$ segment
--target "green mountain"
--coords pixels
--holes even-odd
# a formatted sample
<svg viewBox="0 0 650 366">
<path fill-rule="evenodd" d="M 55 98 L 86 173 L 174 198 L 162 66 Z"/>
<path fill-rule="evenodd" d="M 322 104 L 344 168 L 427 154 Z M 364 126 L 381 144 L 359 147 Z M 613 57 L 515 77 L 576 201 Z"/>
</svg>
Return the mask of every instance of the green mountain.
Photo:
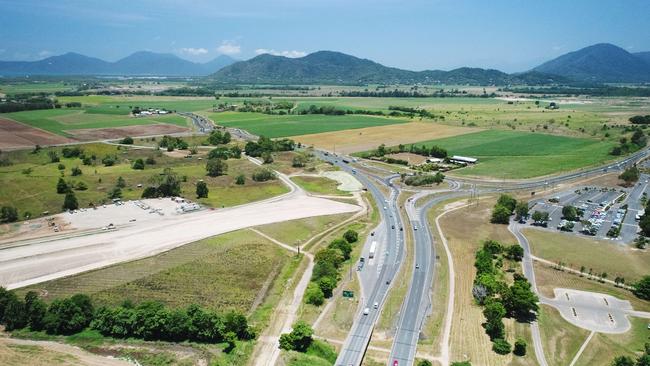
<svg viewBox="0 0 650 366">
<path fill-rule="evenodd" d="M 650 64 L 643 59 L 645 52 L 640 57 L 612 44 L 603 43 L 594 45 L 560 56 L 533 69 L 539 72 L 564 76 L 578 81 L 597 82 L 629 82 L 633 83 L 644 82 L 650 82 Z"/>
<path fill-rule="evenodd" d="M 292 58 L 263 54 L 246 61 L 237 62 L 218 71 L 209 77 L 217 82 L 228 84 L 323 84 L 346 85 L 383 84 L 413 84 L 417 83 L 432 84 L 436 83 L 445 84 L 500 85 L 531 83 L 535 85 L 561 82 L 564 78 L 546 75 L 537 72 L 511 75 L 497 70 L 474 68 L 461 68 L 449 71 L 431 70 L 418 72 L 388 67 L 372 61 L 333 51 L 319 51 L 300 58 Z"/>
</svg>

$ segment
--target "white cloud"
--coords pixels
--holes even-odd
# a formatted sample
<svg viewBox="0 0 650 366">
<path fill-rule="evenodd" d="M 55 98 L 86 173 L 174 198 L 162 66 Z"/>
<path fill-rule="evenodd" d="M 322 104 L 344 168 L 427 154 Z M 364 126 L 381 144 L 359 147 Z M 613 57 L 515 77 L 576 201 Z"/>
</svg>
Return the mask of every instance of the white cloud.
<svg viewBox="0 0 650 366">
<path fill-rule="evenodd" d="M 53 53 L 47 50 L 43 50 L 38 53 L 38 57 L 44 58 L 49 56 L 53 54 Z"/>
<path fill-rule="evenodd" d="M 272 49 L 265 49 L 261 48 L 255 50 L 255 53 L 259 55 L 262 54 L 269 54 L 278 56 L 282 56 L 292 58 L 297 58 L 306 56 L 308 54 L 304 51 L 292 50 L 288 50 L 280 51 Z"/>
<path fill-rule="evenodd" d="M 236 43 L 235 41 L 229 40 L 225 40 L 223 41 L 222 41 L 221 45 L 217 47 L 217 51 L 222 54 L 229 55 L 233 55 L 241 53 L 241 46 Z"/>
<path fill-rule="evenodd" d="M 205 48 L 194 48 L 190 47 L 188 48 L 181 48 L 180 51 L 181 53 L 190 55 L 195 56 L 203 55 L 208 53 L 208 50 Z"/>
</svg>

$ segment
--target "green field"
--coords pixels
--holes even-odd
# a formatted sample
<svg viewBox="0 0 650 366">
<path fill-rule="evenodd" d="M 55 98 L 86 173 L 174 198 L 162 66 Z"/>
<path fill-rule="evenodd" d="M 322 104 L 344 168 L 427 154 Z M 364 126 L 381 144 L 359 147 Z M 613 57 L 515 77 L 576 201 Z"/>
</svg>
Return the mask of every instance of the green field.
<svg viewBox="0 0 650 366">
<path fill-rule="evenodd" d="M 78 129 L 89 129 L 119 127 L 164 123 L 176 125 L 184 127 L 188 126 L 186 118 L 176 115 L 157 116 L 136 118 L 125 115 L 98 114 L 90 113 L 77 109 L 50 109 L 44 110 L 25 111 L 5 114 L 0 114 L 0 117 L 4 117 L 63 136 L 72 136 L 67 131 Z"/>
<path fill-rule="evenodd" d="M 476 165 L 456 170 L 452 173 L 467 176 L 486 176 L 501 179 L 509 179 L 528 178 L 577 169 L 606 162 L 614 157 L 608 154 L 615 142 L 583 138 L 576 138 L 536 133 L 531 133 L 497 130 L 489 130 L 464 135 L 422 142 L 417 144 L 428 146 L 438 145 L 446 149 L 450 155 L 457 155 L 475 157 L 480 160 Z"/>
<path fill-rule="evenodd" d="M 224 113 L 210 113 L 209 116 L 216 124 L 228 127 L 242 128 L 254 134 L 273 138 L 317 133 L 342 130 L 388 125 L 407 122 L 403 119 L 379 117 L 362 115 L 348 115 L 338 116 L 316 115 L 269 115 L 258 113 L 222 112 Z"/>
<path fill-rule="evenodd" d="M 9 94 L 32 93 L 53 93 L 59 91 L 63 91 L 70 90 L 74 89 L 74 86 L 64 82 L 25 82 L 23 83 L 14 83 L 0 84 L 0 93 Z"/>
<path fill-rule="evenodd" d="M 195 184 L 200 178 L 206 182 L 210 192 L 208 198 L 199 199 L 200 203 L 215 207 L 231 206 L 271 197 L 287 192 L 287 188 L 279 181 L 255 182 L 250 178 L 253 171 L 257 166 L 245 159 L 228 159 L 228 174 L 220 177 L 206 177 L 205 160 L 166 157 L 161 151 L 147 150 L 118 150 L 116 146 L 104 144 L 86 144 L 81 147 L 86 154 L 98 156 L 94 166 L 84 166 L 79 158 L 61 158 L 61 162 L 65 167 L 63 172 L 65 181 L 86 183 L 88 189 L 83 191 L 74 191 L 81 207 L 88 207 L 91 202 L 96 204 L 108 200 L 108 193 L 115 185 L 119 176 L 123 177 L 127 185 L 122 191 L 123 199 L 136 199 L 141 197 L 143 188 L 138 188 L 137 184 L 146 184 L 152 176 L 160 173 L 165 168 L 170 167 L 180 176 L 186 176 L 186 181 L 181 184 L 182 194 L 191 199 L 195 199 Z M 46 150 L 54 150 L 60 152 L 60 148 L 42 149 L 38 154 L 32 154 L 28 151 L 3 152 L 2 156 L 8 159 L 13 165 L 0 167 L 0 205 L 9 205 L 18 208 L 21 219 L 26 212 L 37 215 L 44 211 L 54 213 L 62 211 L 63 195 L 56 193 L 56 184 L 61 174 L 58 168 L 58 163 L 50 163 Z M 134 159 L 152 157 L 156 160 L 156 165 L 147 165 L 144 170 L 135 170 L 131 168 L 131 163 Z M 107 155 L 117 155 L 119 160 L 116 165 L 108 167 L 102 166 L 101 159 Z M 235 177 L 239 174 L 243 174 L 247 177 L 245 185 L 235 185 Z M 78 167 L 83 171 L 81 176 L 71 176 L 72 167 Z"/>
</svg>

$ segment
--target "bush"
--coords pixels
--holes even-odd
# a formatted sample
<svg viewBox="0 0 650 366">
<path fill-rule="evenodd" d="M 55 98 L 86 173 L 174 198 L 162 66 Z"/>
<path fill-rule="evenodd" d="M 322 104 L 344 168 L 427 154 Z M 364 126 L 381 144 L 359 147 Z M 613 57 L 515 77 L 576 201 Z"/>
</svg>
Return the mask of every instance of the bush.
<svg viewBox="0 0 650 366">
<path fill-rule="evenodd" d="M 414 176 L 409 177 L 404 180 L 405 184 L 413 186 L 417 186 L 433 184 L 438 184 L 442 183 L 445 177 L 441 172 L 437 172 L 435 175 L 425 174 Z"/>
<path fill-rule="evenodd" d="M 273 162 L 274 160 L 272 155 L 271 152 L 267 151 L 264 151 L 261 155 L 262 160 L 264 164 L 269 164 Z"/>
<path fill-rule="evenodd" d="M 240 174 L 236 177 L 235 182 L 238 185 L 244 185 L 245 183 L 245 179 L 246 179 L 244 175 L 242 174 Z"/>
<path fill-rule="evenodd" d="M 81 191 L 87 190 L 88 188 L 87 184 L 81 181 L 76 184 L 75 189 Z"/>
<path fill-rule="evenodd" d="M 73 167 L 71 170 L 71 175 L 74 176 L 78 176 L 82 175 L 82 170 L 78 167 Z"/>
<path fill-rule="evenodd" d="M 156 163 L 155 159 L 152 157 L 147 157 L 145 161 L 146 164 L 149 165 L 155 165 Z"/>
<path fill-rule="evenodd" d="M 520 338 L 516 340 L 514 347 L 513 353 L 518 356 L 525 356 L 526 354 L 526 350 L 527 344 L 525 340 Z"/>
<path fill-rule="evenodd" d="M 64 164 L 60 163 L 59 163 L 57 168 L 59 169 L 57 170 L 63 171 L 61 170 L 65 170 L 65 168 L 66 168 Z"/>
<path fill-rule="evenodd" d="M 89 325 L 93 317 L 94 309 L 88 295 L 76 294 L 70 298 L 62 299 L 56 299 L 51 303 L 43 320 L 46 331 L 50 334 L 61 334 L 68 335 L 80 332 Z"/>
<path fill-rule="evenodd" d="M 0 223 L 7 223 L 14 222 L 18 220 L 18 212 L 16 208 L 12 206 L 2 206 L 0 209 Z"/>
<path fill-rule="evenodd" d="M 57 193 L 60 194 L 66 193 L 70 191 L 68 185 L 63 178 L 59 178 L 56 188 Z"/>
<path fill-rule="evenodd" d="M 117 161 L 117 157 L 113 155 L 107 155 L 103 158 L 102 159 L 102 164 L 107 167 L 115 165 L 115 164 Z"/>
<path fill-rule="evenodd" d="M 300 154 L 293 157 L 292 162 L 292 167 L 299 168 L 305 167 L 305 166 L 307 162 L 307 157 L 303 156 L 305 155 Z"/>
<path fill-rule="evenodd" d="M 272 170 L 264 168 L 258 168 L 253 172 L 252 177 L 252 179 L 257 182 L 262 182 L 270 180 L 276 179 L 276 175 L 275 174 Z"/>
<path fill-rule="evenodd" d="M 650 300 L 650 275 L 646 275 L 648 276 L 645 276 L 640 280 L 632 285 L 633 289 L 633 292 L 638 298 L 646 300 Z"/>
<path fill-rule="evenodd" d="M 493 343 L 492 347 L 493 351 L 501 355 L 505 355 L 510 353 L 512 348 L 511 346 L 506 340 L 502 339 L 497 339 L 493 341 Z"/>
<path fill-rule="evenodd" d="M 126 136 L 128 137 L 124 137 L 120 142 L 122 144 L 132 145 L 134 142 L 133 138 Z"/>
<path fill-rule="evenodd" d="M 313 342 L 313 330 L 310 325 L 303 321 L 299 321 L 294 324 L 291 332 L 289 333 L 282 334 L 279 341 L 281 349 L 302 352 L 306 352 Z"/>
<path fill-rule="evenodd" d="M 506 194 L 501 194 L 497 202 L 497 205 L 499 205 L 503 206 L 507 208 L 511 214 L 515 210 L 517 202 L 516 199 L 511 196 Z"/>
<path fill-rule="evenodd" d="M 209 193 L 209 190 L 206 183 L 203 181 L 199 181 L 196 185 L 196 192 L 197 198 L 207 198 Z"/>
<path fill-rule="evenodd" d="M 494 207 L 492 212 L 491 221 L 489 222 L 496 224 L 508 224 L 511 216 L 512 212 L 509 208 L 504 206 L 497 203 Z"/>
<path fill-rule="evenodd" d="M 49 158 L 51 163 L 56 163 L 60 161 L 60 159 L 55 151 L 50 150 L 50 151 L 47 152 Z"/>
<path fill-rule="evenodd" d="M 145 166 L 144 160 L 140 158 L 135 160 L 132 166 L 133 169 L 138 170 L 144 170 Z"/>
</svg>

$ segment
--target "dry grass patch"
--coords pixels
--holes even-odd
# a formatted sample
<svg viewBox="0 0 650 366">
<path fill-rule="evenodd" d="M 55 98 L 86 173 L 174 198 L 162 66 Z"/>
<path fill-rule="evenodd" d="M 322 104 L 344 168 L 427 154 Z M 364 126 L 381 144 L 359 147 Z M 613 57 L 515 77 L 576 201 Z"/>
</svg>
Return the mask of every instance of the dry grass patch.
<svg viewBox="0 0 650 366">
<path fill-rule="evenodd" d="M 456 283 L 455 292 L 454 316 L 452 322 L 450 359 L 456 361 L 468 360 L 477 365 L 508 365 L 521 361 L 513 355 L 501 356 L 492 351 L 492 344 L 482 325 L 484 318 L 481 307 L 476 304 L 472 295 L 473 282 L 476 272 L 474 266 L 475 254 L 483 240 L 488 239 L 496 240 L 506 244 L 514 243 L 515 239 L 505 225 L 494 225 L 489 223 L 491 210 L 495 202 L 494 198 L 488 198 L 480 202 L 478 206 L 474 205 L 459 209 L 444 216 L 440 221 L 444 234 L 447 239 L 454 262 Z M 520 326 L 505 318 L 506 323 L 508 340 L 512 342 L 515 338 L 525 337 L 528 332 L 527 326 Z"/>
<path fill-rule="evenodd" d="M 524 233 L 530 242 L 532 253 L 536 256 L 557 263 L 561 261 L 569 268 L 580 270 L 581 266 L 585 266 L 587 273 L 591 268 L 596 273 L 606 272 L 609 278 L 620 276 L 624 277 L 628 283 L 634 282 L 646 275 L 650 266 L 650 251 L 643 251 L 632 249 L 628 246 L 619 245 L 608 241 L 582 237 L 575 235 L 532 229 L 526 229 Z"/>
<path fill-rule="evenodd" d="M 541 305 L 538 320 L 545 355 L 549 366 L 556 366 L 569 365 L 571 361 L 589 334 L 589 331 L 572 325 L 563 319 L 558 311 L 549 306 Z"/>
<path fill-rule="evenodd" d="M 610 365 L 614 357 L 625 355 L 636 357 L 644 350 L 644 344 L 650 343 L 650 332 L 647 328 L 648 323 L 647 319 L 630 318 L 632 327 L 628 332 L 621 334 L 607 334 L 599 333 L 594 336 L 586 348 L 576 364 L 576 366 L 606 366 Z"/>
<path fill-rule="evenodd" d="M 312 145 L 318 148 L 329 150 L 334 150 L 341 153 L 349 153 L 373 149 L 383 143 L 389 146 L 401 144 L 413 143 L 426 140 L 448 137 L 479 131 L 481 129 L 442 125 L 431 122 L 414 122 L 407 123 L 373 127 L 351 130 L 337 131 L 298 136 L 293 137 L 294 140 L 308 146 Z"/>
</svg>

